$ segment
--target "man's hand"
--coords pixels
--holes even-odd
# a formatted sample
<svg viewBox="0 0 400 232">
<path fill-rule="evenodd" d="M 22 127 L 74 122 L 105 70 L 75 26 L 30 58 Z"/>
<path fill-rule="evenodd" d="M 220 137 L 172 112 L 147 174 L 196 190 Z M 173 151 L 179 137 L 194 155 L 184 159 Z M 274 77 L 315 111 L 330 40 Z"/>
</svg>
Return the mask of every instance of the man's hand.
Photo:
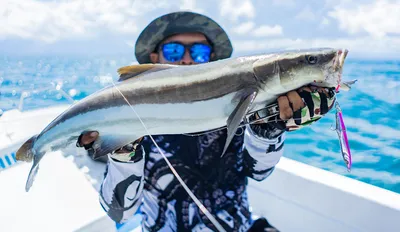
<svg viewBox="0 0 400 232">
<path fill-rule="evenodd" d="M 305 106 L 305 104 L 300 96 L 297 91 L 290 91 L 285 95 L 281 96 L 277 99 L 280 113 L 280 119 L 285 120 L 287 120 L 293 117 L 293 113 L 301 109 Z"/>
<path fill-rule="evenodd" d="M 89 132 L 85 132 L 78 138 L 77 145 L 79 147 L 84 147 L 86 150 L 90 148 L 94 141 L 98 138 L 99 134 L 97 131 L 87 131 Z"/>
<path fill-rule="evenodd" d="M 263 125 L 260 127 L 270 131 L 281 130 L 290 131 L 296 130 L 308 125 L 320 119 L 333 107 L 335 100 L 335 94 L 333 90 L 314 86 L 307 87 L 303 87 L 293 91 L 291 91 L 286 94 L 281 96 L 277 99 L 279 108 L 279 117 L 273 119 L 263 120 L 256 123 L 256 125 Z M 257 130 L 257 127 L 253 126 L 253 130 Z M 256 113 L 255 119 L 259 118 Z M 271 134 L 278 134 L 278 131 L 275 132 Z"/>
<path fill-rule="evenodd" d="M 133 159 L 132 157 L 137 149 L 137 147 L 142 140 L 144 138 L 142 137 L 137 140 L 122 147 L 112 152 L 111 157 L 118 161 L 127 162 L 132 161 L 136 161 L 134 157 Z M 77 147 L 83 147 L 87 150 L 93 149 L 92 148 L 93 144 L 99 136 L 99 132 L 95 131 L 89 131 L 82 133 L 77 142 Z"/>
<path fill-rule="evenodd" d="M 309 87 L 303 87 L 295 91 L 290 91 L 285 95 L 278 97 L 278 103 L 280 111 L 279 118 L 285 122 L 286 130 L 291 131 L 299 129 L 304 126 L 307 126 L 323 117 L 327 113 L 331 110 L 334 104 L 335 100 L 335 95 L 333 91 L 325 88 L 311 86 Z"/>
</svg>

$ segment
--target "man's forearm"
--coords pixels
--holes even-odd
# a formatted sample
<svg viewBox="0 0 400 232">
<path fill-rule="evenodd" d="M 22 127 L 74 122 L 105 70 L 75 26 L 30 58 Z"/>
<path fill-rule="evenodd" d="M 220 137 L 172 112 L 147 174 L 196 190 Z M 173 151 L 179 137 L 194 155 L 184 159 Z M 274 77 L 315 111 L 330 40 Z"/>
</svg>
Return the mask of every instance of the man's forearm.
<svg viewBox="0 0 400 232">
<path fill-rule="evenodd" d="M 262 180 L 269 176 L 273 171 L 275 166 L 279 161 L 283 154 L 283 149 L 285 137 L 284 131 L 278 129 L 273 127 L 268 128 L 268 127 L 257 125 L 247 126 L 244 137 L 245 155 L 245 160 L 247 168 L 247 175 L 252 178 L 256 180 Z"/>
<path fill-rule="evenodd" d="M 137 159 L 133 162 L 122 162 L 114 159 L 110 155 L 106 171 L 105 177 L 101 186 L 100 193 L 100 202 L 106 212 L 111 219 L 119 223 L 123 223 L 136 212 L 141 202 L 142 193 L 144 182 L 144 164 L 145 162 L 144 155 L 141 151 L 141 159 Z"/>
</svg>

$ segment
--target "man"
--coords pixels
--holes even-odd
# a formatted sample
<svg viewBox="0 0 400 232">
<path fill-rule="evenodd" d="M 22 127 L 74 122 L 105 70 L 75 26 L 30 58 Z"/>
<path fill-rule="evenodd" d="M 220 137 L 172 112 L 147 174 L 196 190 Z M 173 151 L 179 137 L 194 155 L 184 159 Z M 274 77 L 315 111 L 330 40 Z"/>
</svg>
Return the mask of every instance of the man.
<svg viewBox="0 0 400 232">
<path fill-rule="evenodd" d="M 224 156 L 220 157 L 227 135 L 226 129 L 201 133 L 200 135 L 158 135 L 153 137 L 188 186 L 210 212 L 227 231 L 264 231 L 264 228 L 272 228 L 265 219 L 252 222 L 246 190 L 247 177 L 260 181 L 265 179 L 271 174 L 283 153 L 283 147 L 286 127 L 293 126 L 288 123 L 265 122 L 246 127 L 242 133 L 237 133 Z M 110 154 L 106 173 L 100 191 L 100 201 L 109 216 L 118 223 L 124 223 L 133 215 L 139 211 L 143 216 L 142 228 L 151 231 L 208 231 L 217 229 L 195 204 L 176 179 L 151 140 L 146 135 L 144 138 L 127 145 Z M 136 45 L 136 57 L 139 63 L 164 63 L 186 65 L 193 65 L 228 58 L 232 53 L 232 45 L 226 33 L 216 22 L 205 16 L 189 12 L 176 12 L 159 17 L 150 23 L 139 36 Z M 321 102 L 315 99 L 310 102 L 312 89 L 307 87 L 291 92 L 278 98 L 280 113 L 279 118 L 283 121 L 289 120 L 300 110 L 307 106 L 310 110 L 321 108 L 323 116 L 329 109 L 322 110 Z M 98 132 L 87 132 L 81 136 L 77 144 L 91 151 L 91 146 L 98 136 Z M 317 89 L 325 106 L 333 106 L 334 95 L 328 96 L 325 89 Z M 302 123 L 307 124 L 311 119 L 301 119 Z"/>
</svg>

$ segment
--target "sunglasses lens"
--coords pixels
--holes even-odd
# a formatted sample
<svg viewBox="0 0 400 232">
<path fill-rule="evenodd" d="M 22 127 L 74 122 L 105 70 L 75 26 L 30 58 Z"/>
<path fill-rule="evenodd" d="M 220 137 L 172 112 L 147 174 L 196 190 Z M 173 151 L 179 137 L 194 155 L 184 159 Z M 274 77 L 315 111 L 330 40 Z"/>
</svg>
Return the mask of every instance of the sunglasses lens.
<svg viewBox="0 0 400 232">
<path fill-rule="evenodd" d="M 185 52 L 185 48 L 183 45 L 176 43 L 167 43 L 169 44 L 164 44 L 162 48 L 163 54 L 165 58 L 166 59 L 170 62 L 175 62 L 181 60 Z"/>
<path fill-rule="evenodd" d="M 207 62 L 210 60 L 211 48 L 210 46 L 203 44 L 195 44 L 191 47 L 190 51 L 192 59 L 197 63 L 202 63 Z"/>
</svg>

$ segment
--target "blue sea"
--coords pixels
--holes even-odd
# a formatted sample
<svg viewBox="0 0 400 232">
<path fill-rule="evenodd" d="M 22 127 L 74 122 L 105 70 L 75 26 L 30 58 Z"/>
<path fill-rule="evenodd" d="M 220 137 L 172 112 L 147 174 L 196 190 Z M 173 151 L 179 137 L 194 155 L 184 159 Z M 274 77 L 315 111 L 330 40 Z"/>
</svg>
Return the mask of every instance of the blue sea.
<svg viewBox="0 0 400 232">
<path fill-rule="evenodd" d="M 341 157 L 339 143 L 336 132 L 330 128 L 335 125 L 333 110 L 321 120 L 309 127 L 298 131 L 288 133 L 283 156 L 317 167 L 396 192 L 400 193 L 400 61 L 386 61 L 354 60 L 348 59 L 345 64 L 343 78 L 346 80 L 359 79 L 350 92 L 341 91 L 338 95 L 338 100 L 343 112 L 353 158 L 352 172 L 348 172 Z M 79 100 L 117 80 L 116 70 L 121 66 L 132 64 L 134 57 L 125 56 L 84 57 L 42 56 L 12 57 L 2 56 L 0 60 L 0 115 L 5 111 L 18 107 L 21 95 L 25 97 L 24 110 L 34 109 L 68 103 L 67 98 L 56 89 L 62 90 L 73 99 Z"/>
</svg>

